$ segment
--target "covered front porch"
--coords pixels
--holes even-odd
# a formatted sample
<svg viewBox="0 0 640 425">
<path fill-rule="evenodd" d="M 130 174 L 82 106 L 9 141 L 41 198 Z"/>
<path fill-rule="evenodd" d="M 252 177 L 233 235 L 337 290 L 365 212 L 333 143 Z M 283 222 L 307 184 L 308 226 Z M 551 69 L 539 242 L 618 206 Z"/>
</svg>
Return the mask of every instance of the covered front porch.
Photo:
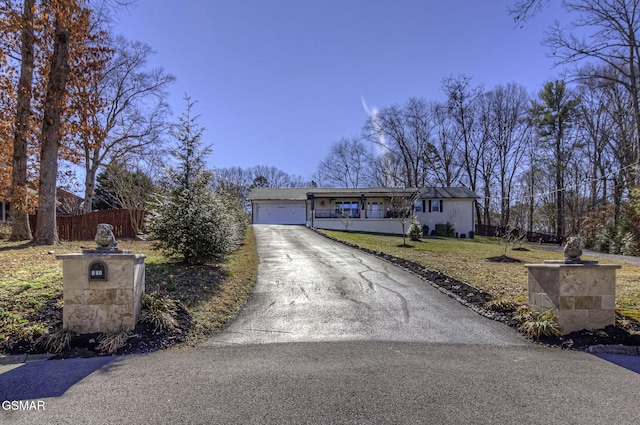
<svg viewBox="0 0 640 425">
<path fill-rule="evenodd" d="M 418 192 L 414 190 L 402 190 L 395 194 L 375 192 L 359 189 L 357 193 L 307 193 L 307 200 L 309 211 L 307 225 L 320 228 L 338 230 L 346 230 L 389 233 L 402 233 L 402 226 L 398 221 L 399 215 L 408 216 L 413 208 L 412 201 Z"/>
</svg>

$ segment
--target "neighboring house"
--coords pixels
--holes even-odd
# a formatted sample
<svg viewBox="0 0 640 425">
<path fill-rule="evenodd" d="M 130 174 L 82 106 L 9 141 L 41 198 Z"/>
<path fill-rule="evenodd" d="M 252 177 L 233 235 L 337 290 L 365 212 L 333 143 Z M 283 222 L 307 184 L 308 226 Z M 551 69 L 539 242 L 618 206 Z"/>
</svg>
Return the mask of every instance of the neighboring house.
<svg viewBox="0 0 640 425">
<path fill-rule="evenodd" d="M 478 197 L 470 190 L 458 187 L 448 188 L 431 187 L 420 189 L 371 188 L 287 188 L 283 189 L 261 188 L 253 189 L 247 197 L 252 206 L 252 222 L 256 224 L 295 224 L 324 229 L 346 230 L 398 234 L 402 234 L 402 226 L 398 219 L 398 205 L 407 205 L 407 200 L 414 199 L 413 212 L 422 226 L 428 226 L 429 230 L 433 230 L 437 224 L 453 223 L 456 233 L 467 235 L 474 230 L 474 202 Z M 410 227 L 407 223 L 405 231 Z"/>
<path fill-rule="evenodd" d="M 75 215 L 82 214 L 82 205 L 85 200 L 81 197 L 60 188 L 56 188 L 56 211 L 57 215 Z M 9 212 L 10 202 L 6 200 L 10 198 L 10 193 L 7 193 L 2 199 L 0 206 L 0 222 L 6 222 L 9 218 Z M 27 190 L 29 195 L 35 197 L 37 193 L 36 191 L 32 186 L 28 186 Z"/>
<path fill-rule="evenodd" d="M 56 213 L 59 215 L 79 215 L 83 213 L 82 209 L 84 200 L 84 198 L 74 194 L 61 188 L 56 188 Z"/>
</svg>

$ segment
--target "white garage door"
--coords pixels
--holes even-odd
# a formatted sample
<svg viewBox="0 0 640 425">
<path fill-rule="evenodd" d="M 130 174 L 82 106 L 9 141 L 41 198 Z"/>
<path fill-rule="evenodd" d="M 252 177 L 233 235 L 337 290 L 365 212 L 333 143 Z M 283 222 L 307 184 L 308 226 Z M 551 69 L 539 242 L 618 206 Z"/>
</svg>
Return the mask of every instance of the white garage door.
<svg viewBox="0 0 640 425">
<path fill-rule="evenodd" d="M 258 202 L 253 205 L 258 209 L 254 214 L 254 224 L 306 224 L 306 206 L 304 202 L 288 202 L 268 203 Z"/>
</svg>

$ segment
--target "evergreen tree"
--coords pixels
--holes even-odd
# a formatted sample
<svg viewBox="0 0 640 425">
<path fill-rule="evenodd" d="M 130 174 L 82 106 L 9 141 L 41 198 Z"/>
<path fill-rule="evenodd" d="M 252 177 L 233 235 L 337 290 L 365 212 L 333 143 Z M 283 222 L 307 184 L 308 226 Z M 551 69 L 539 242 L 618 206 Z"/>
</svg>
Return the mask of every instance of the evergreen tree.
<svg viewBox="0 0 640 425">
<path fill-rule="evenodd" d="M 156 247 L 171 256 L 178 257 L 188 264 L 201 264 L 221 258 L 235 249 L 242 239 L 246 225 L 246 220 L 242 220 L 241 208 L 234 207 L 228 196 L 215 195 L 211 188 L 213 175 L 206 167 L 206 159 L 211 151 L 210 146 L 203 146 L 202 139 L 203 129 L 197 123 L 198 116 L 192 116 L 193 102 L 187 97 L 187 110 L 180 118 L 179 127 L 176 135 L 177 143 L 171 154 L 176 163 L 174 167 L 167 167 L 164 184 L 164 193 L 152 205 L 146 228 L 150 238 L 156 241 Z"/>
<path fill-rule="evenodd" d="M 540 102 L 533 102 L 531 113 L 538 132 L 542 148 L 546 148 L 550 153 L 552 169 L 555 174 L 555 181 L 556 235 L 561 238 L 565 236 L 564 211 L 565 203 L 564 199 L 565 185 L 565 170 L 570 158 L 574 147 L 569 139 L 569 132 L 578 116 L 578 105 L 580 101 L 567 87 L 566 83 L 560 79 L 546 84 L 539 94 Z"/>
</svg>

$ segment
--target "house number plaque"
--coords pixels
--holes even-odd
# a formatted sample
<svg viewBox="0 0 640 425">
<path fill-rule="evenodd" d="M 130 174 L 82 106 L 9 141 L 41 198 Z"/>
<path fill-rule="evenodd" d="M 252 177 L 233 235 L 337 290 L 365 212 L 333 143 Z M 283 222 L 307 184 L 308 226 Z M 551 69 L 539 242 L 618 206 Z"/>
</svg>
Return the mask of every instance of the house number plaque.
<svg viewBox="0 0 640 425">
<path fill-rule="evenodd" d="M 89 280 L 107 280 L 107 265 L 101 261 L 97 261 L 90 264 L 89 270 Z"/>
</svg>

